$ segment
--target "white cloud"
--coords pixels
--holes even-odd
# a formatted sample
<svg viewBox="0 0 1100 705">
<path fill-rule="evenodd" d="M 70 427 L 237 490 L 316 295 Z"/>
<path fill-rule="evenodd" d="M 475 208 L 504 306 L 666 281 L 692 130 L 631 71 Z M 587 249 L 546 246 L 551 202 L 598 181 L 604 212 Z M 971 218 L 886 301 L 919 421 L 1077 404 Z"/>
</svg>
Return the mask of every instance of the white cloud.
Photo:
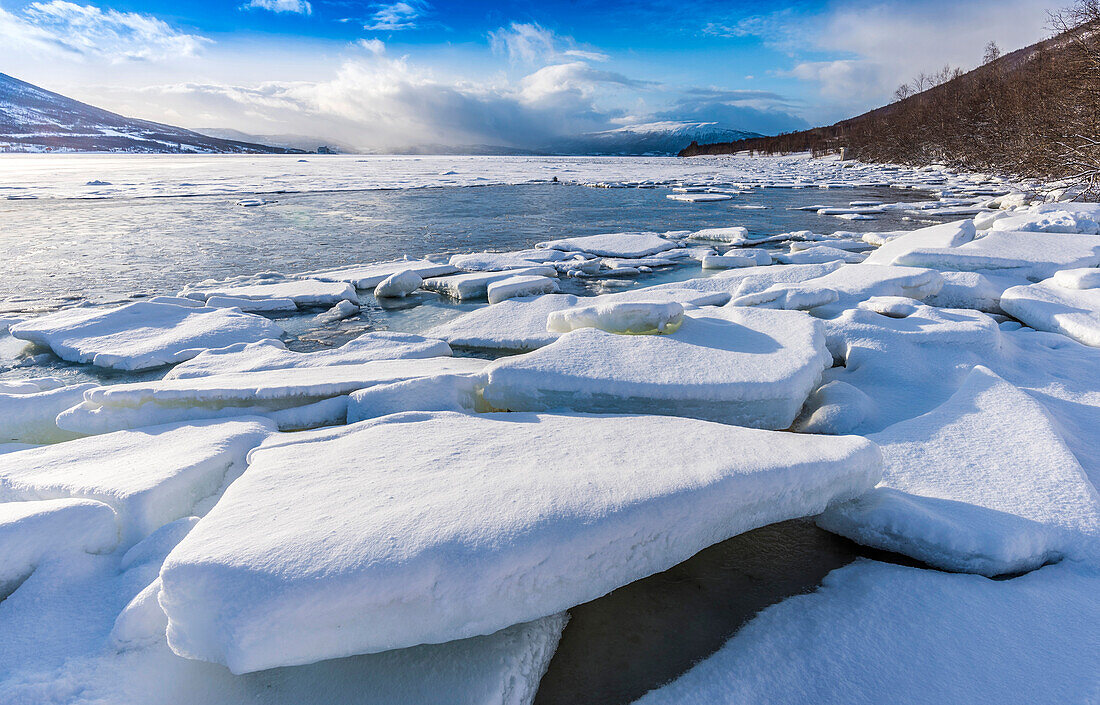
<svg viewBox="0 0 1100 705">
<path fill-rule="evenodd" d="M 374 38 L 372 39 L 359 39 L 356 43 L 359 47 L 375 55 L 382 55 L 385 51 L 385 44 L 379 39 Z"/>
<path fill-rule="evenodd" d="M 306 0 L 249 0 L 251 1 L 242 7 L 245 9 L 262 9 L 277 13 L 288 13 L 309 15 L 312 14 L 312 4 Z"/>
<path fill-rule="evenodd" d="M 529 64 L 542 63 L 571 58 L 593 61 L 608 61 L 608 55 L 596 51 L 578 48 L 572 38 L 559 36 L 551 30 L 534 23 L 521 23 L 513 22 L 507 27 L 501 27 L 489 33 L 490 45 L 494 52 L 507 55 L 511 61 Z"/>
<path fill-rule="evenodd" d="M 31 3 L 18 14 L 8 12 L 0 8 L 0 38 L 9 47 L 44 55 L 60 55 L 75 58 L 98 57 L 114 63 L 128 61 L 152 61 L 196 55 L 210 40 L 201 36 L 185 33 L 152 16 L 134 12 L 125 12 L 72 3 L 65 0 Z"/>
<path fill-rule="evenodd" d="M 417 27 L 417 21 L 431 8 L 428 4 L 419 0 L 401 0 L 392 4 L 374 5 L 376 11 L 364 26 L 365 31 L 393 31 L 411 29 Z"/>
</svg>

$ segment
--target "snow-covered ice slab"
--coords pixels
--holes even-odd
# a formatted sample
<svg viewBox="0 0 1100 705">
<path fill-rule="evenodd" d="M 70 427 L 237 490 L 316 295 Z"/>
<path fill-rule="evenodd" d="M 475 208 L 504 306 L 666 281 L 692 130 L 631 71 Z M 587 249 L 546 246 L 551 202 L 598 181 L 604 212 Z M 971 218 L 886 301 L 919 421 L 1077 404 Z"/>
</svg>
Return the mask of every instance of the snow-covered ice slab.
<svg viewBox="0 0 1100 705">
<path fill-rule="evenodd" d="M 526 297 L 559 292 L 559 285 L 557 279 L 550 277 L 534 275 L 515 276 L 495 281 L 489 284 L 487 288 L 487 297 L 491 305 L 513 298 Z"/>
<path fill-rule="evenodd" d="M 537 349 L 555 341 L 560 334 L 548 332 L 546 328 L 547 316 L 554 311 L 575 306 L 580 298 L 569 294 L 549 294 L 532 298 L 512 299 L 468 312 L 425 331 L 426 335 L 444 340 L 457 347 L 493 350 L 526 351 Z"/>
<path fill-rule="evenodd" d="M 151 427 L 90 437 L 0 456 L 0 502 L 66 498 L 80 498 L 97 500 L 111 506 L 118 514 L 123 544 L 128 546 L 163 525 L 193 513 L 197 503 L 219 491 L 231 473 L 244 471 L 245 454 L 276 430 L 267 420 L 242 419 Z"/>
<path fill-rule="evenodd" d="M 1060 233 L 1072 233 L 1096 235 L 1100 233 L 1100 209 L 1073 209 L 1072 205 L 1090 206 L 1095 204 L 1065 204 L 1066 208 L 1059 204 L 1043 204 L 1037 207 L 1033 207 L 1022 213 L 1016 213 L 996 220 L 991 226 L 991 230 Z"/>
<path fill-rule="evenodd" d="M 238 308 L 246 312 L 277 312 L 297 310 L 298 304 L 290 298 L 270 298 L 250 299 L 237 296 L 218 296 L 210 296 L 205 301 L 206 306 L 214 308 Z"/>
<path fill-rule="evenodd" d="M 44 560 L 75 552 L 99 553 L 112 550 L 119 542 L 119 533 L 115 513 L 108 505 L 97 501 L 81 499 L 54 499 L 52 500 L 12 502 L 0 501 L 0 601 L 5 597 Z"/>
<path fill-rule="evenodd" d="M 794 597 L 761 612 L 718 651 L 677 680 L 642 697 L 636 705 L 733 705 L 737 703 L 841 705 L 856 703 L 960 703 L 993 702 L 1017 705 L 1040 703 L 1091 703 L 1096 695 L 1095 663 L 1100 662 L 1100 642 L 1094 636 L 1100 619 L 1100 579 L 1094 569 L 1068 563 L 1050 566 L 1011 580 L 992 581 L 982 576 L 946 573 L 862 560 L 828 574 L 818 592 Z"/>
<path fill-rule="evenodd" d="M 908 232 L 892 238 L 885 242 L 869 255 L 865 261 L 868 264 L 892 265 L 896 263 L 898 258 L 917 249 L 934 248 L 955 248 L 972 241 L 976 233 L 974 221 L 964 220 L 940 224 Z"/>
<path fill-rule="evenodd" d="M 856 263 L 864 261 L 864 254 L 826 245 L 820 245 L 803 249 L 793 250 L 789 253 L 781 253 L 774 255 L 777 262 L 784 264 L 812 264 L 837 261 L 848 263 Z"/>
<path fill-rule="evenodd" d="M 806 305 L 792 306 L 799 308 L 812 308 L 815 315 L 828 318 L 855 307 L 861 302 L 874 296 L 900 296 L 920 300 L 937 293 L 943 285 L 943 279 L 937 271 L 912 267 L 864 264 L 845 264 L 834 271 L 823 276 L 794 283 L 780 283 L 749 295 L 745 294 L 735 299 L 733 303 L 740 306 L 766 305 L 782 296 L 789 298 L 792 292 L 810 302 L 825 301 L 813 306 Z M 827 292 L 836 292 L 836 297 L 830 296 Z"/>
<path fill-rule="evenodd" d="M 879 480 L 881 460 L 876 448 L 864 439 L 775 433 L 661 416 L 615 417 L 433 413 L 413 412 L 278 440 L 252 452 L 248 470 L 168 557 L 162 570 L 161 603 L 169 617 L 168 642 L 180 655 L 222 663 L 236 673 L 486 634 L 591 600 L 629 582 L 671 567 L 705 547 L 763 524 L 821 512 L 829 503 L 857 496 Z"/>
<path fill-rule="evenodd" d="M 974 367 L 961 387 L 946 403 L 919 417 L 898 423 L 868 438 L 878 444 L 884 456 L 883 482 L 875 490 L 853 501 L 830 508 L 818 518 L 818 525 L 865 545 L 905 554 L 940 568 L 991 576 L 1031 570 L 1051 560 L 1088 557 L 1100 535 L 1100 498 L 1040 404 L 984 367 Z"/>
<path fill-rule="evenodd" d="M 1017 269 L 1033 280 L 1050 278 L 1060 269 L 1100 266 L 1100 238 L 1094 235 L 1067 234 L 1038 232 L 1012 232 L 994 231 L 958 247 L 920 248 L 914 249 L 895 258 L 896 264 L 945 270 L 968 271 L 992 269 Z"/>
<path fill-rule="evenodd" d="M 262 317 L 230 309 L 193 308 L 165 303 L 137 302 L 112 309 L 85 308 L 62 311 L 26 321 L 11 328 L 12 336 L 48 347 L 63 360 L 125 370 L 141 370 L 180 362 L 194 357 L 204 350 L 269 338 L 279 338 L 284 332 L 278 325 Z"/>
<path fill-rule="evenodd" d="M 98 386 L 93 383 L 77 384 L 39 392 L 23 393 L 0 393 L 0 442 L 10 442 L 38 444 L 63 442 L 81 435 L 58 428 L 55 418 L 63 411 L 81 402 L 85 391 Z"/>
<path fill-rule="evenodd" d="M 695 203 L 705 203 L 730 200 L 734 197 L 729 194 L 707 193 L 685 193 L 683 194 L 670 194 L 666 195 L 667 199 L 680 202 Z"/>
<path fill-rule="evenodd" d="M 391 275 L 379 283 L 374 289 L 375 298 L 402 298 L 416 291 L 423 283 L 423 279 L 416 271 L 402 270 Z"/>
<path fill-rule="evenodd" d="M 554 277 L 558 274 L 556 268 L 545 266 L 539 266 L 523 269 L 516 269 L 497 272 L 477 272 L 437 277 L 423 281 L 422 288 L 438 292 L 458 300 L 487 297 L 488 288 L 491 284 L 515 277 L 526 276 Z"/>
<path fill-rule="evenodd" d="M 328 270 L 304 273 L 300 276 L 327 282 L 346 282 L 358 289 L 372 289 L 391 275 L 406 271 L 412 271 L 424 278 L 448 275 L 459 271 L 458 267 L 445 263 L 440 263 L 427 260 L 399 260 L 391 262 L 363 264 Z"/>
<path fill-rule="evenodd" d="M 537 243 L 536 248 L 559 250 L 569 252 L 581 252 L 603 257 L 636 258 L 649 256 L 677 248 L 677 244 L 652 232 L 622 232 L 561 239 Z"/>
<path fill-rule="evenodd" d="M 1062 334 L 1089 346 L 1100 347 L 1100 288 L 1078 289 L 1059 286 L 1055 278 L 1036 284 L 1007 288 L 1000 297 L 1000 306 L 1005 312 L 1033 328 Z"/>
<path fill-rule="evenodd" d="M 324 281 L 316 279 L 288 279 L 279 281 L 208 286 L 200 285 L 186 288 L 179 292 L 179 296 L 201 301 L 205 301 L 213 297 L 226 297 L 256 300 L 273 299 L 291 299 L 298 307 L 331 306 L 343 301 L 350 301 L 357 304 L 358 300 L 354 287 L 347 283 Z"/>
<path fill-rule="evenodd" d="M 715 276 L 661 284 L 646 288 L 651 291 L 657 291 L 665 289 L 683 289 L 701 292 L 724 293 L 735 297 L 763 291 L 776 284 L 801 282 L 822 277 L 840 268 L 843 263 L 831 262 L 831 263 L 808 265 L 792 265 L 773 267 L 761 267 L 721 272 Z"/>
<path fill-rule="evenodd" d="M 433 358 L 385 360 L 354 364 L 274 369 L 251 372 L 237 372 L 190 378 L 121 384 L 87 390 L 82 403 L 60 414 L 56 422 L 61 428 L 79 433 L 94 434 L 168 423 L 249 415 L 271 416 L 283 428 L 304 428 L 295 418 L 338 419 L 342 407 L 336 398 L 378 384 L 387 384 L 413 378 L 449 373 L 467 374 L 481 371 L 487 361 L 468 358 L 437 357 Z M 305 416 L 294 417 L 294 410 L 300 411 Z"/>
<path fill-rule="evenodd" d="M 687 312 L 678 330 L 670 335 L 622 336 L 589 327 L 567 333 L 552 344 L 529 354 L 498 360 L 488 367 L 484 398 L 493 408 L 515 411 L 562 409 L 598 413 L 650 413 L 689 417 L 759 428 L 783 429 L 789 426 L 832 358 L 825 348 L 821 323 L 800 312 L 725 307 Z"/>
<path fill-rule="evenodd" d="M 719 242 L 730 244 L 741 244 L 749 241 L 749 236 L 747 228 L 740 226 L 708 228 L 695 231 L 690 234 L 690 239 Z"/>
<path fill-rule="evenodd" d="M 365 363 L 370 361 L 450 356 L 452 351 L 445 341 L 413 334 L 387 331 L 371 331 L 337 348 L 304 353 L 290 351 L 280 340 L 264 340 L 254 343 L 244 343 L 206 351 L 170 370 L 163 379 L 181 379 L 221 374 L 295 368 L 320 367 Z"/>
</svg>

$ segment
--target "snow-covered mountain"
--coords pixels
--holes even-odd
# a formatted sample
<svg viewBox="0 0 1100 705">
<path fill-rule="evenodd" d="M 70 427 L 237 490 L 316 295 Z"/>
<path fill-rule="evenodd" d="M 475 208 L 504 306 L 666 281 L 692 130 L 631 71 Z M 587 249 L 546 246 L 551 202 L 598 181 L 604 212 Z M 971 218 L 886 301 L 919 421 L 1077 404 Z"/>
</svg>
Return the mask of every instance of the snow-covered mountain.
<svg viewBox="0 0 1100 705">
<path fill-rule="evenodd" d="M 696 122 L 663 121 L 630 125 L 610 130 L 588 133 L 572 138 L 567 138 L 546 147 L 543 151 L 566 154 L 637 155 L 674 155 L 693 141 L 701 143 L 723 142 L 762 136 L 756 133 L 725 128 L 714 122 Z"/>
<path fill-rule="evenodd" d="M 43 152 L 48 151 L 85 152 L 186 153 L 284 153 L 299 151 L 259 144 L 214 138 L 181 128 L 122 116 L 60 95 L 0 73 L 0 152 Z"/>
</svg>

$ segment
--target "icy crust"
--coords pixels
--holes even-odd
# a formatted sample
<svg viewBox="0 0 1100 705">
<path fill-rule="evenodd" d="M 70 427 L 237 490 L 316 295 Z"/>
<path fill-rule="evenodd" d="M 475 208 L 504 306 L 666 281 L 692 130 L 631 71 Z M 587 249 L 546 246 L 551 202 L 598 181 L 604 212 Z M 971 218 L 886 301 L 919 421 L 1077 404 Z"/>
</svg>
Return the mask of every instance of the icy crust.
<svg viewBox="0 0 1100 705">
<path fill-rule="evenodd" d="M 1085 557 L 1095 550 L 1100 531 L 1100 499 L 1040 404 L 984 367 L 975 367 L 952 397 L 932 411 L 869 436 L 880 448 L 884 457 L 883 481 L 875 490 L 847 504 L 832 507 L 818 518 L 818 525 L 865 545 L 902 553 L 947 570 L 996 575 L 1031 570 L 1053 559 Z"/>
<path fill-rule="evenodd" d="M 490 304 L 495 304 L 508 299 L 520 297 L 526 297 L 559 292 L 559 282 L 553 277 L 534 275 L 525 276 L 515 276 L 492 282 L 487 287 L 487 297 Z"/>
<path fill-rule="evenodd" d="M 531 353 L 498 360 L 487 368 L 483 398 L 494 408 L 512 411 L 538 411 L 562 409 L 596 413 L 661 413 L 759 428 L 787 429 L 831 360 L 820 323 L 802 313 L 726 307 L 686 312 L 678 330 L 668 335 L 623 336 L 591 328 L 576 329 L 549 346 Z"/>
<path fill-rule="evenodd" d="M 354 288 L 349 284 L 341 282 L 327 282 L 314 279 L 290 279 L 278 281 L 222 285 L 199 285 L 187 288 L 179 292 L 179 296 L 201 301 L 206 301 L 213 297 L 239 298 L 260 301 L 267 299 L 290 300 L 298 307 L 331 306 L 343 301 L 359 302 Z"/>
<path fill-rule="evenodd" d="M 203 350 L 282 336 L 283 330 L 276 324 L 262 317 L 232 309 L 194 308 L 166 303 L 138 302 L 111 309 L 77 309 L 64 311 L 29 320 L 12 327 L 12 336 L 48 347 L 63 360 L 123 370 L 141 370 L 175 363 L 195 357 Z"/>
<path fill-rule="evenodd" d="M 703 548 L 759 525 L 820 512 L 831 502 L 855 497 L 879 480 L 881 459 L 874 445 L 861 438 L 782 434 L 658 416 L 604 418 L 524 414 L 488 415 L 413 412 L 278 440 L 252 451 L 249 469 L 164 561 L 160 601 L 169 618 L 168 640 L 178 654 L 225 664 L 235 673 L 486 634 L 591 600 L 619 586 L 675 565 Z M 325 482 L 316 482 L 318 465 L 325 467 Z"/>
<path fill-rule="evenodd" d="M 946 270 L 969 271 L 991 269 L 1017 269 L 1033 280 L 1050 278 L 1060 269 L 1100 266 L 1100 239 L 1093 235 L 1065 234 L 1060 233 L 992 231 L 981 237 L 955 248 L 925 247 L 914 249 L 896 258 L 897 264 Z"/>
<path fill-rule="evenodd" d="M 715 653 L 679 679 L 642 697 L 636 705 L 732 705 L 741 703 L 839 705 L 888 702 L 903 705 L 991 702 L 1013 704 L 1094 702 L 1096 693 L 1095 665 L 1100 659 L 1100 642 L 1094 636 L 1100 617 L 1100 579 L 1094 569 L 1063 562 L 1008 581 L 993 581 L 980 576 L 938 572 L 862 560 L 828 574 L 818 592 L 791 598 L 764 610 Z"/>
<path fill-rule="evenodd" d="M 1001 308 L 1007 313 L 1034 329 L 1060 333 L 1091 347 L 1100 347 L 1100 288 L 1068 288 L 1060 286 L 1056 278 L 1036 284 L 1012 287 L 1003 292 L 1000 299 Z"/>
<path fill-rule="evenodd" d="M 444 263 L 432 262 L 428 260 L 399 260 L 391 262 L 363 264 L 328 270 L 305 273 L 299 276 L 326 282 L 345 282 L 361 290 L 372 289 L 392 275 L 405 271 L 413 271 L 423 279 L 451 274 L 460 271 L 457 267 Z"/>
<path fill-rule="evenodd" d="M 0 442 L 11 442 L 37 444 L 62 442 L 76 438 L 79 434 L 59 428 L 56 421 L 58 414 L 82 401 L 84 392 L 97 386 L 94 382 L 35 392 L 0 393 Z"/>
<path fill-rule="evenodd" d="M 537 243 L 536 248 L 560 250 L 567 252 L 580 252 L 602 257 L 639 258 L 653 255 L 677 248 L 677 244 L 651 232 L 622 232 L 560 239 Z"/>
<path fill-rule="evenodd" d="M 246 453 L 276 430 L 271 422 L 255 419 L 161 426 L 106 434 L 0 456 L 0 502 L 70 498 L 94 499 L 111 506 L 117 513 L 124 546 L 129 546 L 162 525 L 193 513 L 197 502 L 217 493 L 231 471 L 243 472 Z"/>
<path fill-rule="evenodd" d="M 423 281 L 422 285 L 424 289 L 441 293 L 458 300 L 487 297 L 489 286 L 494 283 L 517 277 L 525 276 L 554 277 L 558 274 L 554 267 L 540 266 L 521 269 L 516 269 L 499 272 L 478 272 L 437 277 Z"/>
<path fill-rule="evenodd" d="M 338 348 L 305 353 L 287 350 L 283 342 L 276 340 L 265 340 L 254 343 L 244 343 L 203 352 L 190 360 L 173 367 L 163 379 L 181 379 L 231 373 L 355 364 L 381 360 L 424 358 L 451 355 L 451 349 L 444 341 L 413 334 L 387 331 L 374 331 L 362 335 Z"/>
<path fill-rule="evenodd" d="M 474 359 L 441 357 L 419 359 L 385 360 L 356 364 L 292 368 L 219 374 L 202 377 L 122 384 L 87 390 L 83 402 L 57 416 L 60 428 L 91 434 L 165 423 L 246 415 L 272 416 L 276 421 L 295 410 L 319 411 L 322 423 L 334 417 L 331 399 L 371 386 L 444 373 L 475 373 L 482 370 L 487 361 Z M 300 421 L 292 420 L 283 428 L 302 428 Z"/>
<path fill-rule="evenodd" d="M 119 543 L 119 532 L 114 511 L 105 503 L 84 499 L 52 499 L 39 501 L 0 501 L 0 601 L 6 596 L 43 561 L 77 552 L 100 553 L 111 551 Z"/>
</svg>

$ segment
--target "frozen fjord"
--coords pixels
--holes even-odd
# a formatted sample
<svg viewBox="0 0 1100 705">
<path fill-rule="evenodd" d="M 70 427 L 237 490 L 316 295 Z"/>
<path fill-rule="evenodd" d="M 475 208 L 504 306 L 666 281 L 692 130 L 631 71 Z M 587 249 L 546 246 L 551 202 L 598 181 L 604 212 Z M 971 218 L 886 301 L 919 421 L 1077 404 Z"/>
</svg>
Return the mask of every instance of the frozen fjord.
<svg viewBox="0 0 1100 705">
<path fill-rule="evenodd" d="M 11 337 L 5 402 L 39 420 L 27 430 L 7 418 L 10 441 L 54 446 L 2 449 L 16 493 L 4 496 L 10 545 L 26 545 L 0 613 L 6 635 L 0 693 L 31 702 L 126 699 L 164 682 L 166 702 L 188 691 L 196 702 L 242 702 L 272 688 L 296 702 L 345 697 L 368 684 L 379 702 L 533 702 L 566 620 L 561 611 L 662 569 L 735 532 L 828 509 L 818 522 L 868 544 L 927 561 L 920 568 L 841 568 L 816 595 L 791 600 L 761 614 L 671 696 L 724 699 L 743 691 L 786 701 L 814 698 L 799 673 L 850 680 L 867 698 L 899 696 L 913 679 L 961 672 L 964 654 L 993 652 L 1008 598 L 1057 626 L 1031 671 L 1005 655 L 980 687 L 1009 701 L 1041 701 L 1052 678 L 1080 676 L 1068 693 L 1087 693 L 1089 651 L 1080 640 L 1096 617 L 1083 603 L 1095 561 L 1095 481 L 1100 470 L 1098 350 L 1088 346 L 1096 213 L 1081 205 L 1044 204 L 1043 185 L 1010 184 L 939 169 L 916 170 L 794 159 L 507 161 L 494 179 L 522 184 L 553 174 L 578 184 L 658 188 L 576 192 L 611 202 L 636 199 L 652 222 L 579 226 L 492 244 L 476 240 L 366 259 L 310 260 L 279 274 L 262 265 L 146 286 L 172 317 L 229 312 L 255 328 L 207 327 L 200 337 L 161 318 L 150 336 L 116 325 L 105 334 L 53 326 L 57 350 L 94 351 L 80 362 L 64 363 Z M 722 659 L 746 639 L 812 628 L 824 630 L 789 668 L 757 668 L 782 686 L 762 691 Z M 127 445 L 124 434 L 207 433 L 225 461 L 164 464 L 155 446 Z M 475 185 L 485 170 L 437 178 L 439 163 L 393 160 L 384 171 L 404 185 Z M 940 660 L 906 664 L 938 618 L 964 624 Z M 729 201 L 695 204 L 666 201 L 667 186 L 711 189 L 736 181 L 742 193 Z M 868 648 L 858 660 L 837 660 L 831 633 L 875 645 L 883 634 L 906 634 L 889 649 Z M 364 594 L 426 604 L 413 618 L 384 629 L 385 603 L 364 606 Z M 491 285 L 517 276 L 540 276 L 561 289 L 530 279 L 486 306 Z M 943 700 L 961 702 L 976 691 L 955 676 L 942 678 Z M 341 175 L 303 165 L 285 178 L 305 185 Z M 510 367 L 532 380 L 503 393 L 492 372 Z M 1058 306 L 1085 310 L 1068 319 L 1029 287 L 1059 288 Z M 697 335 L 696 322 L 735 323 L 741 335 Z M 991 584 L 982 576 L 947 576 L 931 566 L 984 574 L 1031 572 Z M 323 311 L 337 299 L 365 308 L 341 322 Z M 900 589 L 915 595 L 901 622 L 887 613 Z M 235 423 L 254 429 L 246 444 L 216 440 Z M 863 682 L 852 669 L 869 663 L 897 677 Z M 92 610 L 79 629 L 64 634 L 78 598 Z M 924 591 L 952 594 L 935 615 L 922 608 Z M 902 234 L 907 230 L 968 210 L 974 218 Z M 533 186 L 530 193 L 557 200 L 576 186 Z M 827 448 L 858 450 L 859 462 L 829 462 Z M 109 308 L 67 306 L 58 317 L 109 314 Z M 440 296 L 411 286 L 457 275 Z M 539 391 L 576 376 L 584 380 L 556 398 Z M 390 278 L 403 297 L 370 296 L 375 286 Z M 451 357 L 470 353 L 521 353 L 492 362 Z M 882 484 L 874 490 L 877 442 L 887 460 Z M 921 474 L 911 458 L 937 458 L 935 475 Z M 15 304 L 28 330 L 48 320 Z M 750 267 L 701 269 L 708 256 Z M 405 575 L 386 558 L 417 555 Z M 863 206 L 861 188 L 894 195 Z M 837 624 L 832 607 L 867 617 Z M 730 481 L 698 477 L 717 463 Z M 797 201 L 826 201 L 813 210 L 787 211 Z M 584 416 L 582 411 L 630 411 L 629 417 Z M 651 481 L 619 483 L 628 472 L 649 474 Z M 579 338 L 607 341 L 561 353 Z M 247 211 L 276 213 L 295 198 Z M 784 429 L 755 432 L 715 420 Z M 917 443 L 919 451 L 891 454 L 896 443 Z M 40 183 L 42 201 L 66 193 Z M 229 664 L 244 676 L 181 654 Z M 280 643 L 295 645 L 296 655 L 281 661 Z M 356 610 L 377 617 L 350 628 Z M 745 411 L 714 419 L 722 404 Z"/>
</svg>

